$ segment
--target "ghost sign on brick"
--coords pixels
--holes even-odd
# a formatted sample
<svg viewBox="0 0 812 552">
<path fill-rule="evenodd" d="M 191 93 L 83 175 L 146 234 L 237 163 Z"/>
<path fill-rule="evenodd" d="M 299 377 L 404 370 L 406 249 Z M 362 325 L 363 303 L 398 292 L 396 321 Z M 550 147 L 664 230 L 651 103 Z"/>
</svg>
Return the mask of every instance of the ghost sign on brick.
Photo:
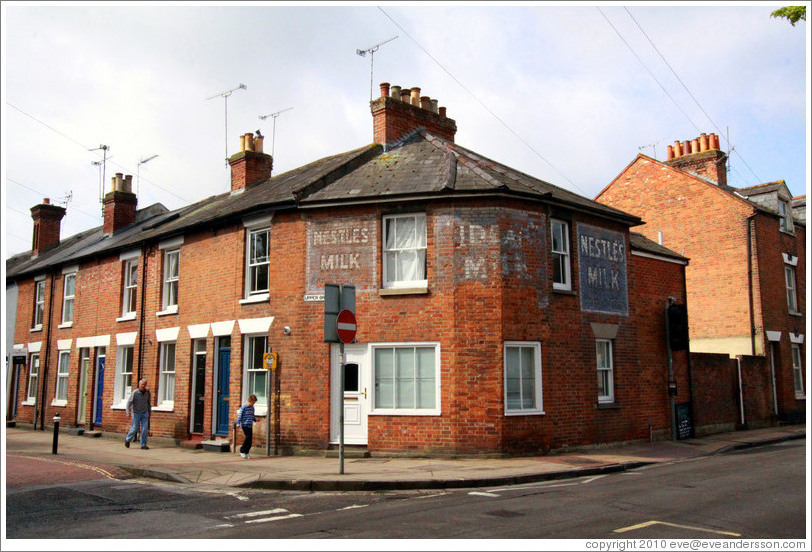
<svg viewBox="0 0 812 552">
<path fill-rule="evenodd" d="M 626 257 L 626 242 L 623 233 L 584 224 L 578 224 L 577 248 L 578 252 L 582 310 L 624 315 L 628 315 L 628 295 Z"/>
</svg>

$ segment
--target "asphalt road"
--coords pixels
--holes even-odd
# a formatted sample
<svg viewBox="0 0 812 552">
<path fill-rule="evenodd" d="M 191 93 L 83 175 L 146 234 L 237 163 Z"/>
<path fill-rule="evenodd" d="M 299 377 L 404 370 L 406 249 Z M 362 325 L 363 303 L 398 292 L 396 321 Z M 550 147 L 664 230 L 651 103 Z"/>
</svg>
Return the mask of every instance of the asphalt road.
<svg viewBox="0 0 812 552">
<path fill-rule="evenodd" d="M 42 480 L 15 480 L 13 460 L 8 456 L 9 482 L 6 517 L 8 538 L 125 538 L 400 539 L 404 538 L 469 539 L 654 539 L 805 538 L 805 439 L 780 444 L 602 476 L 487 489 L 366 493 L 317 493 L 265 491 L 183 485 L 138 479 L 116 480 L 90 468 L 96 477 L 71 471 L 65 480 L 56 482 L 44 472 Z M 63 470 L 83 468 L 62 465 Z"/>
</svg>

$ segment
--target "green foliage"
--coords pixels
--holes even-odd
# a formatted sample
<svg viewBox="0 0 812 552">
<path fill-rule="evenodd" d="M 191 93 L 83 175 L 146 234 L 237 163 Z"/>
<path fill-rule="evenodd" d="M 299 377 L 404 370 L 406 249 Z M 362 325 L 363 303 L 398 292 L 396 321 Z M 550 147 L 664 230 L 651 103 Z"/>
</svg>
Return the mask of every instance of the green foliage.
<svg viewBox="0 0 812 552">
<path fill-rule="evenodd" d="M 786 6 L 788 7 L 783 7 L 776 10 L 771 13 L 771 17 L 780 17 L 788 19 L 793 27 L 798 20 L 806 21 L 806 6 Z"/>
</svg>

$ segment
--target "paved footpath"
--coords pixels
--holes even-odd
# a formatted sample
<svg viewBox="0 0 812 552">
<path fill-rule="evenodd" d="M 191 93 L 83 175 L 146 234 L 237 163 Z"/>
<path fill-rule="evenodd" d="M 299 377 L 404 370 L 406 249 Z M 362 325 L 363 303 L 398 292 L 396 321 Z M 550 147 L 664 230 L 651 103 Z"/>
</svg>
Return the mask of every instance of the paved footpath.
<svg viewBox="0 0 812 552">
<path fill-rule="evenodd" d="M 113 468 L 136 476 L 156 478 L 183 483 L 268 489 L 309 490 L 331 491 L 460 488 L 502 485 L 612 473 L 655 463 L 672 462 L 744 448 L 767 445 L 806 437 L 805 423 L 759 429 L 724 433 L 680 441 L 661 441 L 591 447 L 540 456 L 501 458 L 409 458 L 378 456 L 344 459 L 344 474 L 340 473 L 339 459 L 320 456 L 266 456 L 263 447 L 253 448 L 251 458 L 247 460 L 228 452 L 211 452 L 177 446 L 172 440 L 151 438 L 148 451 L 135 446 L 128 449 L 123 446 L 123 435 L 116 434 L 100 437 L 75 436 L 60 432 L 57 455 L 52 455 L 53 430 L 37 431 L 24 428 L 5 428 L 5 456 L 50 458 Z"/>
</svg>

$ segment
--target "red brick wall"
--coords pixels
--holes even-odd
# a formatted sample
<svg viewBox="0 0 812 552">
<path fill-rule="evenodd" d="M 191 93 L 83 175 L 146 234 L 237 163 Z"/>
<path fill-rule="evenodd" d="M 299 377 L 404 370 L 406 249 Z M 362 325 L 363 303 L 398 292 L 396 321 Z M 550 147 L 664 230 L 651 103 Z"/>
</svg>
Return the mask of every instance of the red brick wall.
<svg viewBox="0 0 812 552">
<path fill-rule="evenodd" d="M 388 97 L 381 97 L 371 102 L 371 107 L 373 118 L 374 142 L 381 144 L 392 144 L 414 130 L 421 127 L 453 143 L 456 131 L 456 124 L 454 120 L 399 100 Z"/>
</svg>

